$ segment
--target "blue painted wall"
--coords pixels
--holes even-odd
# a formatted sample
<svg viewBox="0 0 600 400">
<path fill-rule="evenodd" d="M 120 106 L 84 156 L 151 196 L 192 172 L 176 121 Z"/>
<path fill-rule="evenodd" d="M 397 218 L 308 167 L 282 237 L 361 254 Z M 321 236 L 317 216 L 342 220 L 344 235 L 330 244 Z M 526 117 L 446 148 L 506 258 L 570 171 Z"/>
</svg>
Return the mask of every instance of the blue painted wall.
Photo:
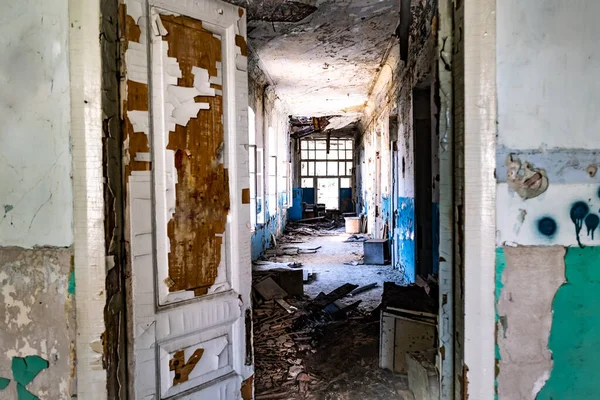
<svg viewBox="0 0 600 400">
<path fill-rule="evenodd" d="M 289 219 L 293 221 L 302 219 L 303 215 L 302 201 L 303 195 L 303 188 L 293 188 L 292 193 L 292 207 L 288 211 L 288 215 Z"/>
<path fill-rule="evenodd" d="M 343 213 L 347 213 L 354 212 L 354 205 L 352 201 L 352 189 L 350 188 L 340 188 L 339 190 L 340 206 L 340 211 Z"/>
<path fill-rule="evenodd" d="M 263 254 L 265 250 L 271 247 L 272 243 L 272 236 L 278 237 L 284 231 L 287 219 L 288 210 L 284 207 L 286 195 L 280 193 L 278 197 L 278 202 L 277 213 L 274 215 L 269 215 L 268 199 L 265 200 L 266 216 L 266 223 L 257 225 L 251 239 L 252 262 L 256 260 Z"/>
<path fill-rule="evenodd" d="M 414 283 L 416 278 L 415 261 L 415 215 L 414 198 L 404 197 L 399 197 L 398 202 L 398 216 L 396 221 L 399 232 L 399 242 L 394 244 L 397 248 L 398 260 L 399 267 L 403 270 L 405 278 L 409 283 Z"/>
</svg>

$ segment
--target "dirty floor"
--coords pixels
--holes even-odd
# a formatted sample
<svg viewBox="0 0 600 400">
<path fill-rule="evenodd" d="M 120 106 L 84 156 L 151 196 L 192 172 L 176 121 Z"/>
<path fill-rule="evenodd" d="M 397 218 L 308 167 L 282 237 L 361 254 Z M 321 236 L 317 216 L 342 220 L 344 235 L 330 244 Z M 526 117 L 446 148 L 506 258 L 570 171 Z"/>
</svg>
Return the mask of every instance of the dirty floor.
<svg viewBox="0 0 600 400">
<path fill-rule="evenodd" d="M 263 270 L 285 266 L 292 262 L 302 263 L 302 268 L 317 275 L 317 280 L 304 285 L 305 294 L 312 298 L 316 297 L 320 292 L 328 293 L 345 283 L 352 283 L 360 287 L 374 283 L 378 283 L 376 288 L 359 294 L 353 297 L 346 297 L 340 301 L 347 304 L 361 299 L 360 309 L 370 312 L 379 306 L 383 290 L 383 282 L 403 283 L 401 274 L 389 265 L 348 265 L 344 263 L 362 262 L 363 252 L 363 242 L 345 242 L 351 235 L 344 233 L 343 229 L 332 231 L 319 231 L 319 236 L 308 237 L 294 235 L 291 241 L 281 240 L 278 244 L 279 250 L 274 254 L 285 254 L 285 248 L 296 247 L 310 251 L 315 248 L 320 247 L 315 253 L 301 253 L 297 255 L 278 255 L 266 257 L 271 264 L 255 265 L 255 269 Z M 272 250 L 267 254 L 273 254 Z"/>
<path fill-rule="evenodd" d="M 304 285 L 305 296 L 286 299 L 288 304 L 297 309 L 292 315 L 275 302 L 258 300 L 254 308 L 255 363 L 256 367 L 255 382 L 256 400 L 282 399 L 339 400 L 378 400 L 389 399 L 410 400 L 412 396 L 408 389 L 407 378 L 378 368 L 379 336 L 379 314 L 376 309 L 380 305 L 384 281 L 402 283 L 400 274 L 388 265 L 362 265 L 363 242 L 345 242 L 351 235 L 345 234 L 342 229 L 325 230 L 317 230 L 311 235 L 285 235 L 279 239 L 276 248 L 267 252 L 264 258 L 254 269 L 263 272 L 275 268 L 287 267 L 289 263 L 301 263 L 303 269 L 316 275 L 316 280 Z M 349 311 L 341 318 L 334 318 L 321 311 L 314 311 L 312 301 L 320 292 L 329 293 L 346 283 L 362 286 L 377 283 L 377 287 L 359 294 L 342 298 L 339 302 L 346 305 L 362 300 L 357 309 Z M 296 248 L 300 254 L 286 255 L 296 252 Z"/>
</svg>

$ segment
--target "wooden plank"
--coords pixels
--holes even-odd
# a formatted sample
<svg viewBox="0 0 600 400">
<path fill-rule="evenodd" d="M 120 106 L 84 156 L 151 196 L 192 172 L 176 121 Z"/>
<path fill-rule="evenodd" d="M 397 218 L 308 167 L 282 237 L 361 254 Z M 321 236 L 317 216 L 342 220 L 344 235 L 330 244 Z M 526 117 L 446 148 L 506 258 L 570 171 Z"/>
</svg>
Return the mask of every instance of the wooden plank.
<svg viewBox="0 0 600 400">
<path fill-rule="evenodd" d="M 346 283 L 333 291 L 326 295 L 317 297 L 313 302 L 314 306 L 322 308 L 335 301 L 340 299 L 344 297 L 357 288 L 359 286 L 352 284 Z"/>
<path fill-rule="evenodd" d="M 254 285 L 254 289 L 266 300 L 278 299 L 282 299 L 288 296 L 287 292 L 280 287 L 271 277 L 269 277 Z"/>
</svg>

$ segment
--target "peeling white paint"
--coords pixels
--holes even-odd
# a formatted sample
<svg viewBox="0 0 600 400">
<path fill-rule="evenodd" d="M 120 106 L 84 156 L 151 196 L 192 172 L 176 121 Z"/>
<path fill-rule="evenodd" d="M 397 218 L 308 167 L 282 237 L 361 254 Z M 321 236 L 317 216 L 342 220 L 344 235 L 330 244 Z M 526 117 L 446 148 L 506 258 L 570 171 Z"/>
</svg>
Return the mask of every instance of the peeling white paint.
<svg viewBox="0 0 600 400">
<path fill-rule="evenodd" d="M 2 293 L 7 311 L 14 311 L 14 309 L 17 309 L 17 315 L 13 318 L 10 312 L 6 312 L 5 317 L 5 323 L 9 328 L 14 329 L 13 324 L 18 329 L 33 322 L 29 317 L 29 314 L 31 310 L 23 301 L 16 299 L 12 296 L 17 294 L 14 286 L 9 284 L 3 284 Z"/>
<path fill-rule="evenodd" d="M 133 111 L 127 111 L 127 115 L 133 127 L 134 132 L 138 132 L 145 133 L 147 136 L 149 133 L 149 116 L 148 111 L 131 110 Z"/>
</svg>

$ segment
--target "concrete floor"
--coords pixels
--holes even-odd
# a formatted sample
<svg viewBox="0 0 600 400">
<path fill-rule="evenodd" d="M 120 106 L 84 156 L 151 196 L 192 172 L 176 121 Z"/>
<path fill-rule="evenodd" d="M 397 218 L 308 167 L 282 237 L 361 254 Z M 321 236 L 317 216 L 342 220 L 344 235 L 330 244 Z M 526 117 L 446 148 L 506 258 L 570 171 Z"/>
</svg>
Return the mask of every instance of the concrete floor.
<svg viewBox="0 0 600 400">
<path fill-rule="evenodd" d="M 266 269 L 283 266 L 291 262 L 299 262 L 303 264 L 302 268 L 310 272 L 317 273 L 317 280 L 309 284 L 304 285 L 305 294 L 312 298 L 316 297 L 321 292 L 328 293 L 345 283 L 350 283 L 362 286 L 374 283 L 379 284 L 376 288 L 352 297 L 343 298 L 342 303 L 348 304 L 361 299 L 360 308 L 365 311 L 373 311 L 380 303 L 383 290 L 383 282 L 390 281 L 400 284 L 402 280 L 401 274 L 396 270 L 392 269 L 391 265 L 347 265 L 343 263 L 354 261 L 362 262 L 363 242 L 344 242 L 351 235 L 341 232 L 322 236 L 296 236 L 294 240 L 300 240 L 304 243 L 281 243 L 277 245 L 279 249 L 292 246 L 302 249 L 309 249 L 321 246 L 315 254 L 302 254 L 291 256 L 279 256 L 267 258 L 275 264 L 254 266 L 255 269 Z"/>
</svg>

